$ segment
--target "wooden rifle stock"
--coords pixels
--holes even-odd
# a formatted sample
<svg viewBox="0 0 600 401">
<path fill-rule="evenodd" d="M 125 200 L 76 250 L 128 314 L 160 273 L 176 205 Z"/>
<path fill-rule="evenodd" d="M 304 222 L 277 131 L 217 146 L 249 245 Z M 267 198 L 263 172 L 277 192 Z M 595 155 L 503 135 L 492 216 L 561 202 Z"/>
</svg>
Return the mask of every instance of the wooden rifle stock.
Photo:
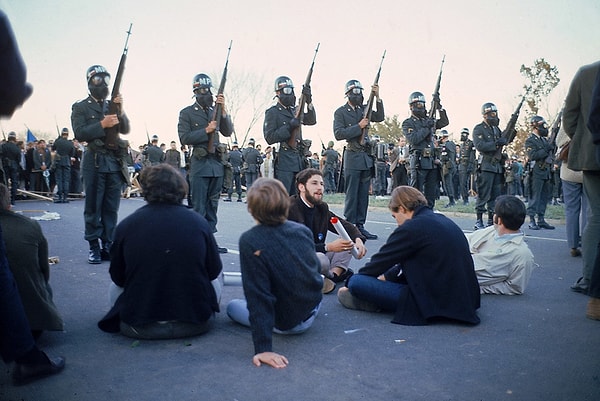
<svg viewBox="0 0 600 401">
<path fill-rule="evenodd" d="M 116 114 L 118 117 L 121 113 L 121 106 L 119 103 L 115 103 L 114 100 L 120 93 L 120 87 L 127 57 L 128 49 L 128 41 L 131 33 L 132 23 L 130 25 L 127 35 L 123 52 L 119 64 L 111 94 L 111 100 L 109 103 L 107 113 L 109 115 Z M 119 132 L 119 124 L 105 129 L 105 145 L 107 149 L 115 150 L 118 148 Z"/>
<path fill-rule="evenodd" d="M 523 96 L 514 113 L 512 114 L 510 119 L 506 126 L 505 130 L 502 133 L 501 137 L 506 138 L 507 140 L 507 144 L 510 144 L 514 139 L 516 135 L 516 125 L 520 112 L 520 110 L 529 92 L 529 87 Z M 502 155 L 503 147 L 498 147 L 493 157 L 494 160 L 499 161 L 502 159 Z"/>
<path fill-rule="evenodd" d="M 295 118 L 300 121 L 300 126 L 295 129 L 291 132 L 290 137 L 287 142 L 289 147 L 296 148 L 298 142 L 302 142 L 302 125 L 304 113 L 304 109 L 306 105 L 307 101 L 306 96 L 301 92 L 298 105 L 295 112 Z M 303 88 L 310 86 L 315 61 L 320 45 L 320 41 L 316 47 L 314 56 L 305 81 Z"/>
<path fill-rule="evenodd" d="M 215 153 L 215 149 L 214 142 L 215 136 L 219 134 L 220 129 L 220 125 L 221 117 L 223 110 L 223 105 L 216 103 L 214 108 L 214 112 L 212 116 L 212 120 L 216 121 L 216 127 L 214 132 L 208 134 L 209 139 L 208 142 L 208 153 Z M 223 95 L 227 77 L 228 66 L 228 62 L 231 49 L 232 45 L 232 40 L 230 40 L 226 61 L 218 90 L 217 95 Z"/>
<path fill-rule="evenodd" d="M 374 104 L 375 102 L 375 93 L 373 89 L 374 86 L 378 85 L 378 83 L 380 76 L 382 65 L 386 54 L 386 50 L 384 50 L 378 70 L 370 94 L 366 107 L 364 110 L 363 117 L 369 120 L 370 122 Z M 365 126 L 367 127 L 361 129 L 361 135 L 360 144 L 364 145 L 367 134 L 368 136 L 368 131 L 369 125 Z"/>
</svg>

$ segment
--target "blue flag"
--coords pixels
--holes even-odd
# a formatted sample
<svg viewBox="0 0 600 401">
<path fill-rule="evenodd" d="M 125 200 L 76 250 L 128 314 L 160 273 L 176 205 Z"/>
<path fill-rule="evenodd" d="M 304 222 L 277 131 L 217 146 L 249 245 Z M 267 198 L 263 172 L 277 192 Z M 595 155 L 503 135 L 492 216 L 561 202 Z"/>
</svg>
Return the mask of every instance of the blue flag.
<svg viewBox="0 0 600 401">
<path fill-rule="evenodd" d="M 30 130 L 31 129 L 27 128 L 27 142 L 33 142 L 37 141 L 37 139 L 34 135 Z"/>
</svg>

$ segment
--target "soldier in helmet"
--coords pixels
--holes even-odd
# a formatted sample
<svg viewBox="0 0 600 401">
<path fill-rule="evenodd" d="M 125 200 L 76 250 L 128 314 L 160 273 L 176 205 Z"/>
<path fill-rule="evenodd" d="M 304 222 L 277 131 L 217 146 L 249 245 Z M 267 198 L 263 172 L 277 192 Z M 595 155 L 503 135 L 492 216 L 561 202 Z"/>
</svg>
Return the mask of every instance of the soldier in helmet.
<svg viewBox="0 0 600 401">
<path fill-rule="evenodd" d="M 11 184 L 10 188 L 11 204 L 15 205 L 17 191 L 19 184 L 19 174 L 20 168 L 19 164 L 21 159 L 21 151 L 17 143 L 16 133 L 13 131 L 9 132 L 7 141 L 0 147 L 0 153 L 2 156 L 4 166 L 4 170 L 6 179 L 10 179 Z M 2 162 L 0 162 L 0 171 L 1 169 Z"/>
<path fill-rule="evenodd" d="M 314 108 L 310 86 L 303 86 L 302 92 L 306 100 L 306 108 L 303 112 L 302 122 L 297 118 L 296 99 L 292 80 L 286 76 L 280 76 L 275 80 L 274 89 L 277 103 L 266 110 L 263 129 L 264 138 L 269 145 L 280 144 L 275 163 L 275 178 L 281 181 L 290 195 L 296 194 L 295 177 L 297 173 L 307 167 L 307 156 L 310 152 L 305 142 L 297 142 L 292 147 L 289 143 L 292 133 L 303 125 L 316 125 L 316 113 Z"/>
<path fill-rule="evenodd" d="M 233 187 L 235 184 L 235 189 L 238 196 L 237 202 L 242 202 L 241 172 L 242 165 L 244 160 L 242 153 L 239 149 L 238 141 L 234 141 L 228 154 L 228 162 L 230 163 L 231 167 L 232 178 L 231 181 L 227 187 L 227 198 L 223 200 L 227 202 L 232 202 Z"/>
<path fill-rule="evenodd" d="M 488 215 L 487 226 L 493 225 L 493 219 L 495 200 L 501 193 L 504 179 L 504 163 L 500 160 L 496 160 L 494 156 L 497 150 L 507 144 L 507 139 L 503 136 L 498 126 L 499 124 L 498 111 L 494 103 L 487 103 L 483 104 L 481 111 L 484 120 L 473 128 L 473 142 L 476 149 L 480 154 L 480 160 L 477 181 L 477 194 L 476 209 L 477 219 L 474 229 L 480 229 L 485 227 L 483 223 L 483 215 L 487 209 Z"/>
<path fill-rule="evenodd" d="M 233 125 L 229 115 L 226 110 L 224 96 L 220 93 L 216 98 L 216 103 L 222 105 L 222 112 L 221 116 L 215 116 L 215 102 L 211 91 L 212 81 L 208 75 L 202 73 L 196 75 L 193 80 L 193 90 L 195 97 L 195 102 L 180 111 L 178 123 L 178 132 L 181 144 L 193 146 L 189 172 L 191 187 L 192 202 L 194 210 L 202 215 L 208 221 L 213 233 L 217 231 L 217 212 L 225 171 L 223 154 L 227 151 L 225 144 L 219 144 L 219 133 L 229 138 L 233 131 Z M 219 247 L 219 253 L 227 253 L 227 248 Z M 219 121 L 219 131 L 217 131 L 217 117 Z"/>
<path fill-rule="evenodd" d="M 458 165 L 459 183 L 460 193 L 455 194 L 457 198 L 461 195 L 464 205 L 468 205 L 469 201 L 469 186 L 472 175 L 474 171 L 476 152 L 473 142 L 469 137 L 469 129 L 464 127 L 461 131 L 460 142 L 460 147 L 458 159 Z"/>
<path fill-rule="evenodd" d="M 449 134 L 447 130 L 441 130 L 441 137 L 440 141 L 441 149 L 441 155 L 440 159 L 442 164 L 442 182 L 444 190 L 449 199 L 449 203 L 445 207 L 450 207 L 455 205 L 455 197 L 453 179 L 456 173 L 456 146 L 453 141 L 449 139 Z"/>
<path fill-rule="evenodd" d="M 260 166 L 263 161 L 262 157 L 259 151 L 255 147 L 255 140 L 252 138 L 249 139 L 248 146 L 242 151 L 245 168 L 244 175 L 247 189 L 251 187 L 254 181 L 258 178 L 260 170 Z"/>
<path fill-rule="evenodd" d="M 107 99 L 109 92 L 110 74 L 103 66 L 95 65 L 89 68 L 86 73 L 89 95 L 86 99 L 75 103 L 72 107 L 71 122 L 75 137 L 80 142 L 88 142 L 87 150 L 81 166 L 85 195 L 84 219 L 85 223 L 85 238 L 89 243 L 90 248 L 88 262 L 92 264 L 99 264 L 103 260 L 110 260 L 109 250 L 113 241 L 122 189 L 129 179 L 126 160 L 128 143 L 120 140 L 116 149 L 105 146 L 106 138 L 105 129 L 117 126 L 119 133 L 127 134 L 130 130 L 129 121 L 124 111 L 122 95 L 118 94 L 109 101 L 120 105 L 118 113 L 105 115 L 109 103 Z"/>
<path fill-rule="evenodd" d="M 63 128 L 59 137 L 55 141 L 52 146 L 52 150 L 56 152 L 54 157 L 55 173 L 58 190 L 55 198 L 54 199 L 54 203 L 69 203 L 68 196 L 70 190 L 71 168 L 72 158 L 75 158 L 75 149 L 72 141 L 68 139 L 69 131 L 67 127 Z"/>
<path fill-rule="evenodd" d="M 435 153 L 434 135 L 435 129 L 440 129 L 448 125 L 449 121 L 446 112 L 442 107 L 438 98 L 436 104 L 439 104 L 439 119 L 430 118 L 427 113 L 424 95 L 420 92 L 412 92 L 409 97 L 408 102 L 411 112 L 411 116 L 402 122 L 402 130 L 409 144 L 410 157 L 409 162 L 411 176 L 408 184 L 423 192 L 430 208 L 434 207 L 441 178 L 439 168 L 441 164 Z"/>
<path fill-rule="evenodd" d="M 530 172 L 530 196 L 527 209 L 527 213 L 530 218 L 529 228 L 533 230 L 546 229 L 554 229 L 555 227 L 547 223 L 544 218 L 547 203 L 551 195 L 551 191 L 552 163 L 547 163 L 546 158 L 554 153 L 554 144 L 548 143 L 547 139 L 549 131 L 546 121 L 542 116 L 534 115 L 529 122 L 531 133 L 525 143 L 526 152 L 532 166 Z M 536 214 L 538 219 L 536 223 L 535 218 Z"/>
<path fill-rule="evenodd" d="M 345 86 L 345 95 L 348 99 L 347 103 L 337 109 L 334 114 L 334 135 L 337 140 L 346 140 L 347 142 L 343 165 L 346 194 L 344 212 L 346 220 L 356 225 L 362 235 L 368 239 L 378 239 L 377 235 L 368 232 L 364 227 L 368 206 L 370 181 L 373 175 L 374 161 L 371 152 L 371 146 L 368 135 L 368 125 L 371 121 L 380 122 L 384 120 L 384 108 L 383 103 L 379 96 L 379 88 L 377 84 L 372 87 L 376 100 L 376 105 L 371 115 L 371 120 L 366 118 L 363 91 L 363 87 L 358 80 L 349 80 Z"/>
<path fill-rule="evenodd" d="M 323 175 L 325 187 L 325 194 L 332 194 L 336 192 L 337 185 L 336 184 L 336 178 L 337 166 L 339 158 L 339 154 L 334 148 L 334 141 L 329 141 L 328 144 L 327 149 L 322 149 L 321 156 L 325 158 Z"/>
<path fill-rule="evenodd" d="M 148 166 L 158 165 L 164 161 L 165 155 L 161 149 L 158 145 L 159 138 L 157 135 L 153 135 L 151 139 L 151 143 L 144 149 L 142 153 L 144 156 Z"/>
</svg>

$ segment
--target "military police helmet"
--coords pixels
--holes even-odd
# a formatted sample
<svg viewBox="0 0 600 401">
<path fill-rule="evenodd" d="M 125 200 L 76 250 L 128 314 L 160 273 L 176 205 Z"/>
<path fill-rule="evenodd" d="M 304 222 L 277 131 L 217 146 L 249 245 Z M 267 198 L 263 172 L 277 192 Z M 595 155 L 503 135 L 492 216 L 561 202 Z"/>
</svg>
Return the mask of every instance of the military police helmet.
<svg viewBox="0 0 600 401">
<path fill-rule="evenodd" d="M 86 79 L 88 83 L 89 83 L 91 79 L 95 76 L 96 76 L 101 80 L 102 78 L 109 77 L 110 79 L 110 75 L 108 72 L 103 66 L 99 65 L 94 65 L 90 67 L 89 67 L 86 73 Z"/>
<path fill-rule="evenodd" d="M 334 142 L 333 141 L 329 141 L 328 143 L 328 147 L 332 148 L 334 146 Z"/>
<path fill-rule="evenodd" d="M 468 135 L 470 133 L 468 128 L 464 128 L 461 130 L 461 134 L 466 134 Z"/>
<path fill-rule="evenodd" d="M 355 89 L 361 91 L 363 90 L 363 86 L 361 84 L 358 80 L 349 80 L 345 85 L 345 94 L 347 94 Z"/>
<path fill-rule="evenodd" d="M 441 133 L 441 137 L 449 137 L 449 134 L 447 130 L 441 130 L 440 133 Z"/>
<path fill-rule="evenodd" d="M 497 114 L 497 108 L 494 103 L 488 102 L 482 105 L 481 113 L 484 115 L 490 112 L 496 112 Z"/>
<path fill-rule="evenodd" d="M 529 122 L 531 127 L 536 128 L 542 126 L 543 126 L 546 124 L 546 120 L 542 117 L 538 115 L 534 115 L 536 116 L 531 117 Z"/>
<path fill-rule="evenodd" d="M 203 73 L 201 73 L 194 76 L 193 81 L 193 91 L 195 91 L 199 89 L 210 89 L 212 86 L 212 82 L 211 78 L 207 75 Z"/>
<path fill-rule="evenodd" d="M 410 94 L 408 101 L 408 103 L 409 105 L 416 102 L 425 103 L 425 99 L 424 95 L 420 92 L 417 91 Z"/>
<path fill-rule="evenodd" d="M 292 81 L 289 77 L 285 76 L 280 76 L 278 77 L 277 77 L 274 83 L 274 91 L 277 92 L 284 90 L 286 88 L 290 88 L 293 90 L 294 86 Z M 289 92 L 291 93 L 291 89 Z"/>
</svg>

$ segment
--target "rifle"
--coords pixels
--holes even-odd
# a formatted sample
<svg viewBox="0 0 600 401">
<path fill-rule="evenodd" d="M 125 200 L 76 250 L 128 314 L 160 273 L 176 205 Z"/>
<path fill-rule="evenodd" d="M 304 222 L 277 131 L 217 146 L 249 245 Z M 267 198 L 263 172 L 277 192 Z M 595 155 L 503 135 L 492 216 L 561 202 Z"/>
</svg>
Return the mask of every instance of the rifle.
<svg viewBox="0 0 600 401">
<path fill-rule="evenodd" d="M 209 136 L 207 148 L 209 153 L 213 154 L 215 153 L 214 142 L 215 134 L 218 135 L 220 128 L 220 122 L 223 110 L 223 105 L 216 102 L 212 118 L 212 120 L 216 121 L 216 126 L 215 131 L 209 134 Z M 227 77 L 228 66 L 228 62 L 231 48 L 232 44 L 232 40 L 230 40 L 226 61 L 218 90 L 217 96 L 223 94 Z"/>
<path fill-rule="evenodd" d="M 296 148 L 298 142 L 302 142 L 302 125 L 304 114 L 304 109 L 307 102 L 306 97 L 303 92 L 300 96 L 298 105 L 296 109 L 295 116 L 300 122 L 300 126 L 293 130 L 288 141 L 288 146 L 292 148 Z M 303 88 L 310 86 L 315 60 L 320 46 L 320 41 L 316 47 L 314 56 L 305 81 Z"/>
<path fill-rule="evenodd" d="M 109 102 L 107 114 L 113 114 L 120 115 L 121 111 L 121 105 L 113 100 L 119 95 L 122 78 L 124 72 L 126 59 L 127 59 L 129 37 L 131 33 L 132 23 L 130 25 L 127 35 L 123 52 L 119 64 L 111 94 L 111 101 Z M 118 148 L 119 132 L 119 124 L 109 128 L 105 128 L 105 145 L 108 149 L 115 150 Z"/>
<path fill-rule="evenodd" d="M 364 111 L 363 118 L 367 118 L 370 122 L 375 100 L 375 94 L 372 88 L 365 110 Z M 378 85 L 378 83 L 383 62 L 386 54 L 386 50 L 384 50 L 378 70 L 373 85 L 374 86 Z M 360 144 L 364 146 L 365 139 L 368 133 L 368 129 L 369 125 L 365 126 L 367 127 L 361 129 L 361 137 Z"/>
<path fill-rule="evenodd" d="M 2 126 L 0 124 L 0 128 L 1 128 L 4 141 L 6 142 L 7 139 L 6 136 L 5 132 Z"/>
<path fill-rule="evenodd" d="M 338 193 L 345 192 L 345 180 L 342 184 L 342 180 L 344 180 L 344 162 L 346 150 L 346 146 L 344 146 L 342 154 L 342 157 L 338 176 L 337 187 L 337 191 Z"/>
<path fill-rule="evenodd" d="M 546 164 L 551 166 L 554 162 L 554 150 L 556 146 L 556 138 L 560 129 L 562 122 L 562 116 L 563 110 L 562 108 L 552 125 L 550 131 L 551 133 L 548 139 L 548 143 L 552 145 L 553 149 L 548 155 L 545 160 Z"/>
<path fill-rule="evenodd" d="M 526 90 L 526 92 L 522 97 L 520 102 L 516 108 L 515 112 L 512 114 L 510 119 L 506 126 L 505 130 L 502 133 L 501 137 L 506 138 L 507 140 L 507 144 L 509 144 L 513 141 L 516 136 L 516 125 L 520 112 L 520 110 L 528 94 L 531 87 Z M 502 157 L 502 153 L 503 147 L 498 147 L 492 159 L 497 162 L 501 161 Z"/>
<path fill-rule="evenodd" d="M 440 108 L 439 96 L 439 92 L 440 88 L 443 69 L 443 67 L 445 60 L 445 55 L 444 55 L 442 60 L 440 69 L 436 85 L 434 91 L 432 95 L 432 101 L 429 113 L 429 118 L 434 118 L 435 116 L 436 111 Z M 435 126 L 431 129 L 435 130 Z"/>
</svg>

